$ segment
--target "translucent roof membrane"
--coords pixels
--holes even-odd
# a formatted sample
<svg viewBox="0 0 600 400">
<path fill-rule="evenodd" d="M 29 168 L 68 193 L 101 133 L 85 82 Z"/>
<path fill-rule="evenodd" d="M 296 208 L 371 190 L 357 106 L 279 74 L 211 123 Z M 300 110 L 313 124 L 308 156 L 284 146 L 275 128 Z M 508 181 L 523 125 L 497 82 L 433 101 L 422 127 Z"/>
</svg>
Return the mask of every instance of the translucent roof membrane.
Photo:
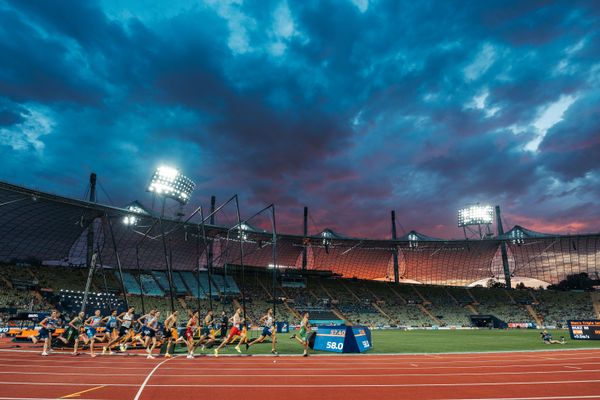
<svg viewBox="0 0 600 400">
<path fill-rule="evenodd" d="M 586 272 L 595 278 L 600 262 L 600 234 L 564 236 L 543 234 L 516 227 L 501 238 L 481 240 L 443 240 L 412 232 L 395 241 L 347 238 L 340 235 L 304 237 L 277 233 L 276 262 L 273 261 L 273 239 L 271 233 L 260 230 L 245 230 L 240 234 L 236 227 L 205 226 L 205 238 L 199 225 L 164 219 L 162 223 L 169 261 L 175 270 L 196 270 L 199 262 L 203 268 L 211 258 L 215 267 L 231 264 L 270 268 L 275 264 L 281 268 L 301 269 L 304 249 L 306 249 L 306 270 L 330 271 L 343 277 L 369 279 L 394 279 L 392 253 L 397 250 L 400 278 L 431 284 L 462 285 L 501 274 L 498 249 L 503 240 L 507 245 L 511 273 L 516 276 L 533 278 L 555 284 L 569 274 Z M 116 253 L 124 269 L 166 270 L 166 262 L 159 219 L 149 214 L 56 196 L 0 182 L 0 262 L 9 263 L 23 262 L 62 265 L 86 265 L 89 244 L 98 254 L 98 262 L 107 267 L 116 267 Z M 111 227 L 116 246 L 112 242 Z"/>
</svg>

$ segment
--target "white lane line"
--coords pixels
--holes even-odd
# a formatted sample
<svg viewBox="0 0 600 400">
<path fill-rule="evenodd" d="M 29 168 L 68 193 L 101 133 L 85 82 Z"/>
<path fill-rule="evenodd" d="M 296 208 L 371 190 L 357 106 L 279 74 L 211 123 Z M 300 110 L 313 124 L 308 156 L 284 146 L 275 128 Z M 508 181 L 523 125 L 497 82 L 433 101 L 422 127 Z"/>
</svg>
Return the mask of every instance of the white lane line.
<svg viewBox="0 0 600 400">
<path fill-rule="evenodd" d="M 566 370 L 515 372 L 476 372 L 454 373 L 399 373 L 383 374 L 379 373 L 369 374 L 321 374 L 317 375 L 299 374 L 248 374 L 244 373 L 240 374 L 178 374 L 168 374 L 162 373 L 159 377 L 180 377 L 207 378 L 222 377 L 226 378 L 241 377 L 300 377 L 309 378 L 332 377 L 347 377 L 351 378 L 362 377 L 377 377 L 381 376 L 390 377 L 418 377 L 459 376 L 488 376 L 511 375 L 534 375 L 557 374 L 582 373 L 600 374 L 600 370 L 585 370 L 576 367 L 572 367 L 578 370 Z M 90 376 L 90 373 L 54 372 L 20 372 L 0 371 L 0 375 L 16 375 L 23 376 L 27 375 L 70 376 Z M 139 377 L 143 377 L 147 374 L 134 374 L 120 373 L 116 376 Z M 114 377 L 116 373 L 93 373 L 93 376 L 107 376 Z"/>
<path fill-rule="evenodd" d="M 0 400 L 57 400 L 57 398 L 53 398 L 33 397 L 0 397 Z M 89 399 L 79 398 L 78 396 L 77 400 L 103 400 L 97 398 L 93 399 Z"/>
<path fill-rule="evenodd" d="M 109 356 L 93 359 L 85 356 L 78 358 L 69 355 L 64 357 L 52 356 L 48 358 L 44 357 L 38 357 L 30 359 L 19 358 L 15 359 L 11 358 L 0 358 L 0 362 L 32 362 L 38 364 L 52 364 L 58 361 L 80 365 L 81 363 L 106 364 L 114 365 L 116 360 L 121 364 L 130 364 L 139 365 L 144 363 L 145 359 L 132 360 L 122 359 L 122 357 Z M 433 365 L 438 364 L 457 364 L 480 363 L 484 364 L 493 363 L 501 363 L 513 361 L 514 357 L 510 358 L 502 359 L 493 358 L 489 359 L 471 358 L 464 360 L 447 360 L 443 359 L 437 360 L 428 359 L 408 360 L 399 359 L 395 360 L 376 361 L 371 359 L 355 360 L 352 364 L 359 365 L 389 365 L 406 364 L 410 362 L 417 362 L 421 364 Z M 308 360 L 298 356 L 294 359 L 280 359 L 280 363 L 306 365 L 310 364 L 329 365 L 338 365 L 341 363 L 347 363 L 348 360 L 327 360 L 322 357 L 317 357 L 321 359 Z M 272 362 L 270 360 L 258 359 L 253 355 L 250 357 L 239 357 L 234 360 L 232 356 L 227 359 L 223 359 L 222 364 L 228 363 L 237 365 L 246 363 L 256 365 L 261 364 L 266 365 Z M 592 360 L 596 360 L 600 359 L 600 352 L 597 356 L 583 357 L 577 356 L 557 358 L 547 357 L 539 357 L 530 361 L 534 362 L 543 360 L 560 361 L 567 363 L 569 361 Z M 193 365 L 200 361 L 207 361 L 215 359 L 211 356 L 200 356 L 193 360 L 180 359 L 180 363 Z"/>
<path fill-rule="evenodd" d="M 165 388 L 180 387 L 211 387 L 234 388 L 281 388 L 296 387 L 301 388 L 305 387 L 320 388 L 340 388 L 401 387 L 437 387 L 492 386 L 519 386 L 540 385 L 596 383 L 600 383 L 600 380 L 566 380 L 562 381 L 539 381 L 531 382 L 527 381 L 507 382 L 484 382 L 462 383 L 424 383 L 420 384 L 416 383 L 396 384 L 211 384 L 149 384 L 145 381 L 142 388 L 147 387 Z M 79 382 L 73 383 L 49 382 L 28 382 L 27 385 L 42 386 L 93 386 L 104 385 L 108 387 L 137 387 L 139 384 L 117 383 L 83 383 Z M 0 381 L 0 385 L 22 385 L 22 382 L 10 382 Z M 141 390 L 137 392 L 141 395 Z M 140 398 L 136 396 L 135 400 Z"/>
<path fill-rule="evenodd" d="M 134 396 L 134 400 L 139 400 L 140 397 L 142 393 L 148 382 L 152 376 L 158 369 L 159 367 L 167 362 L 176 358 L 177 356 L 173 358 L 169 358 L 165 359 L 156 365 L 148 375 L 140 387 L 135 397 Z"/>
<path fill-rule="evenodd" d="M 582 368 L 574 366 L 567 366 L 569 365 L 565 366 L 565 368 L 575 369 L 577 370 L 581 370 Z M 571 372 L 570 370 L 569 372 Z"/>
<path fill-rule="evenodd" d="M 358 359 L 362 358 L 377 359 L 396 358 L 405 360 L 409 357 L 431 357 L 444 359 L 461 357 L 466 358 L 472 358 L 473 354 L 485 357 L 504 358 L 512 358 L 514 354 L 518 354 L 521 358 L 525 357 L 532 358 L 541 358 L 546 354 L 553 357 L 567 356 L 565 357 L 573 356 L 573 353 L 588 354 L 594 354 L 598 355 L 600 348 L 588 348 L 566 349 L 562 349 L 517 350 L 495 351 L 435 353 L 380 353 L 342 354 L 316 353 L 312 355 L 322 358 L 337 358 L 341 359 L 354 358 Z M 0 349 L 0 353 L 4 353 L 8 356 L 20 353 L 39 354 L 41 350 L 13 349 Z M 115 356 L 123 357 L 145 356 L 145 353 L 135 353 L 119 354 Z M 253 357 L 273 357 L 269 354 L 252 354 Z M 296 357 L 299 355 L 291 354 L 281 354 L 280 357 Z M 57 355 L 68 355 L 69 351 L 54 353 Z M 235 357 L 241 357 L 236 354 L 225 354 L 222 356 Z"/>
<path fill-rule="evenodd" d="M 554 396 L 532 397 L 512 397 L 478 398 L 465 398 L 459 399 L 455 398 L 447 399 L 434 399 L 437 400 L 558 400 L 581 399 L 600 399 L 600 394 L 598 395 L 592 395 L 570 396 Z M 56 400 L 56 398 L 34 397 L 0 397 L 0 400 Z M 77 399 L 80 400 L 103 400 L 101 399 Z"/>
<path fill-rule="evenodd" d="M 448 369 L 453 370 L 478 369 L 519 368 L 548 367 L 565 367 L 564 363 L 552 364 L 524 364 L 485 365 L 459 366 L 423 366 L 426 370 L 437 369 Z M 108 369 L 112 371 L 117 370 L 133 370 L 138 371 L 143 365 L 136 367 L 122 367 L 117 364 L 110 366 L 65 365 L 56 363 L 51 365 L 27 365 L 27 371 L 36 368 L 42 369 L 69 368 L 80 370 L 99 370 Z M 181 366 L 163 367 L 164 370 L 202 371 L 214 371 L 215 368 L 223 367 L 225 365 L 218 363 L 212 364 L 213 360 L 205 363 L 199 362 L 195 364 Z M 303 370 L 309 367 L 311 371 L 331 371 L 332 367 L 322 368 L 314 367 L 309 364 L 295 367 L 288 364 L 282 364 L 278 367 L 273 367 L 273 363 L 269 363 L 270 367 L 260 367 L 264 371 L 292 371 Z M 334 367 L 338 371 L 366 371 L 371 370 L 375 371 L 384 370 L 414 370 L 407 364 L 387 367 Z M 248 366 L 238 368 L 227 367 L 227 371 L 248 371 Z M 600 365 L 600 362 L 580 362 L 579 365 L 587 366 L 594 365 Z M 15 371 L 15 364 L 0 364 L 0 367 L 11 367 Z M 67 371 L 62 374 L 68 374 Z"/>
<path fill-rule="evenodd" d="M 591 399 L 600 398 L 600 395 L 583 395 L 579 396 L 555 396 L 533 397 L 516 397 L 494 398 L 476 398 L 454 399 L 436 399 L 439 400 L 550 400 L 573 399 Z"/>
<path fill-rule="evenodd" d="M 117 362 L 120 365 L 129 365 L 144 366 L 149 364 L 141 360 L 137 361 L 117 360 L 97 360 L 85 358 L 75 359 L 71 356 L 68 358 L 55 358 L 57 357 L 44 358 L 40 357 L 35 359 L 28 360 L 18 359 L 21 364 L 30 362 L 38 366 L 42 366 L 49 365 L 53 366 L 60 362 L 66 366 L 71 365 L 79 367 L 85 364 L 92 364 L 96 366 L 109 365 L 112 369 Z M 422 366 L 439 366 L 461 364 L 472 364 L 478 366 L 484 366 L 492 364 L 499 366 L 508 365 L 512 364 L 502 364 L 514 361 L 514 358 L 503 360 L 482 360 L 474 359 L 470 360 L 448 361 L 426 361 L 422 359 L 417 362 Z M 347 360 L 342 360 L 337 362 L 326 362 L 319 360 L 281 360 L 280 365 L 292 366 L 296 365 L 304 367 L 311 366 L 338 366 L 342 361 L 345 365 Z M 236 366 L 250 364 L 255 367 L 272 365 L 272 361 L 267 361 L 246 358 L 241 358 L 235 361 L 231 360 L 218 360 L 219 366 L 225 366 L 229 365 Z M 384 366 L 388 365 L 392 366 L 405 365 L 411 364 L 407 361 L 403 360 L 383 362 L 359 361 L 351 363 L 354 365 L 367 366 L 371 365 Z M 600 355 L 596 357 L 550 358 L 541 358 L 533 361 L 551 360 L 567 364 L 584 360 L 600 360 Z M 178 364 L 193 366 L 203 361 L 217 363 L 212 356 L 202 356 L 193 361 L 181 359 Z M 4 359 L 0 358 L 0 362 L 6 363 L 15 361 L 17 360 Z M 247 362 L 239 362 L 243 360 Z"/>
</svg>

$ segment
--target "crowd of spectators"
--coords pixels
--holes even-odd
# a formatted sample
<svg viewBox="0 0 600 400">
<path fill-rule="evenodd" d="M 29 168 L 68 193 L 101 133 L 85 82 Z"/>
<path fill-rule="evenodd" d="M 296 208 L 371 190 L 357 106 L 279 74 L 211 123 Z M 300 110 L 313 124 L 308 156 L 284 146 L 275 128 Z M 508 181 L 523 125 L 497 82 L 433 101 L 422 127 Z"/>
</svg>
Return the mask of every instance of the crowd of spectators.
<svg viewBox="0 0 600 400">
<path fill-rule="evenodd" d="M 317 277 L 307 277 L 305 281 L 286 288 L 277 282 L 275 298 L 278 319 L 298 324 L 300 314 L 306 311 L 336 319 L 342 318 L 353 323 L 382 327 L 389 326 L 427 327 L 432 325 L 451 326 L 469 326 L 471 313 L 490 314 L 506 322 L 536 322 L 526 307 L 531 306 L 545 325 L 564 326 L 567 319 L 582 319 L 593 318 L 594 312 L 589 292 L 522 289 L 508 291 L 503 288 L 465 288 L 401 284 L 351 279 L 336 279 Z M 15 311 L 45 311 L 65 305 L 56 299 L 61 289 L 82 291 L 88 275 L 86 268 L 14 266 L 0 266 L 0 309 L 9 309 Z M 263 272 L 246 273 L 244 280 L 238 273 L 226 278 L 237 285 L 241 293 L 222 294 L 215 290 L 212 301 L 212 308 L 217 313 L 231 313 L 234 307 L 245 303 L 247 320 L 256 324 L 260 318 L 273 304 L 273 281 L 270 271 Z M 166 314 L 172 308 L 168 290 L 164 289 L 163 296 L 127 294 L 127 301 L 139 311 L 155 308 Z M 175 308 L 184 316 L 199 307 L 203 313 L 209 309 L 211 302 L 206 296 L 198 300 L 192 293 L 179 290 L 174 301 Z M 111 271 L 103 271 L 94 276 L 90 290 L 110 289 L 117 296 L 122 296 L 116 274 Z M 139 274 L 130 270 L 131 279 L 136 279 Z M 154 279 L 152 274 L 146 274 L 144 280 Z M 159 288 L 159 280 L 153 283 Z"/>
</svg>

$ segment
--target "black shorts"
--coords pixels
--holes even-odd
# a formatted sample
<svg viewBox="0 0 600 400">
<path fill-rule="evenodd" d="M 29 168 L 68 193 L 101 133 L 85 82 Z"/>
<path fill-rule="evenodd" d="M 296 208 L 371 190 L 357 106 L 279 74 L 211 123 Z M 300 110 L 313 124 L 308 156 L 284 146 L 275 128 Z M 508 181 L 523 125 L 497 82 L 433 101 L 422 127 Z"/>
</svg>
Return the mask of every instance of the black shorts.
<svg viewBox="0 0 600 400">
<path fill-rule="evenodd" d="M 147 329 L 147 332 L 145 336 L 152 338 L 156 337 L 156 331 L 155 331 L 151 329 Z"/>
<path fill-rule="evenodd" d="M 163 329 L 163 336 L 165 339 L 169 339 L 172 338 L 172 330 L 170 329 L 165 329 L 167 328 Z"/>
<path fill-rule="evenodd" d="M 122 326 L 121 326 L 119 330 L 119 336 L 126 336 L 129 332 L 130 328 L 129 328 Z"/>
<path fill-rule="evenodd" d="M 201 336 L 209 337 L 211 331 L 210 327 L 203 327 L 201 330 Z"/>
</svg>

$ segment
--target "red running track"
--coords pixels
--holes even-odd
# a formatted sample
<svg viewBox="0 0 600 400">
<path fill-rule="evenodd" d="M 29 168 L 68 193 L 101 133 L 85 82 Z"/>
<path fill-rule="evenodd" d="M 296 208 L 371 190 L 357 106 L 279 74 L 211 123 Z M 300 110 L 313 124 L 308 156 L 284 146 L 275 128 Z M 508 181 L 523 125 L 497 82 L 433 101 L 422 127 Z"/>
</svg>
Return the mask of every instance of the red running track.
<svg viewBox="0 0 600 400">
<path fill-rule="evenodd" d="M 17 399 L 47 399 L 68 398 L 72 399 L 139 400 L 166 399 L 231 398 L 248 400 L 271 399 L 301 400 L 314 399 L 375 399 L 379 400 L 396 399 L 519 399 L 534 400 L 567 399 L 600 399 L 600 350 L 571 350 L 513 353 L 447 354 L 433 355 L 374 355 L 290 357 L 255 356 L 247 357 L 201 357 L 191 360 L 180 357 L 150 360 L 140 356 L 100 356 L 94 359 L 86 355 L 75 357 L 64 354 L 52 354 L 48 357 L 42 357 L 37 353 L 20 350 L 0 350 L 0 400 Z"/>
</svg>

